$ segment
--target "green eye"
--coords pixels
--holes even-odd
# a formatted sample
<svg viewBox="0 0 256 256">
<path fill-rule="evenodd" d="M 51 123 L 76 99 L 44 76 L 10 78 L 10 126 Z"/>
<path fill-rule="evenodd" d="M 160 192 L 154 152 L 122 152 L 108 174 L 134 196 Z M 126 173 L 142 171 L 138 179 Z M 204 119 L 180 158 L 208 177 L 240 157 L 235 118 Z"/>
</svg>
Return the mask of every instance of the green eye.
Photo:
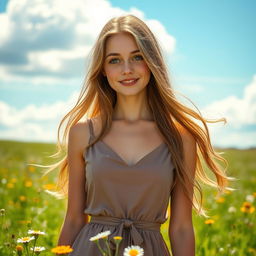
<svg viewBox="0 0 256 256">
<path fill-rule="evenodd" d="M 119 63 L 119 59 L 118 58 L 114 58 L 109 61 L 110 64 L 114 64 Z"/>
<path fill-rule="evenodd" d="M 137 61 L 143 60 L 143 57 L 140 55 L 136 55 L 132 58 Z"/>
</svg>

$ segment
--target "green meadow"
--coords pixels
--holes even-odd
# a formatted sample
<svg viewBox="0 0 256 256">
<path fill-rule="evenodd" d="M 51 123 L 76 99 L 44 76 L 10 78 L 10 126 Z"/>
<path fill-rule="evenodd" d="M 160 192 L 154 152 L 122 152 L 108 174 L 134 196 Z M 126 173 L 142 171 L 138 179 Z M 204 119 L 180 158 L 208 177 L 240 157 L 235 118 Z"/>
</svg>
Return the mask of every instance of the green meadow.
<svg viewBox="0 0 256 256">
<path fill-rule="evenodd" d="M 16 248 L 18 244 L 17 239 L 28 236 L 28 230 L 39 230 L 46 233 L 39 236 L 36 242 L 36 246 L 42 246 L 46 248 L 39 255 L 54 255 L 50 250 L 56 246 L 59 232 L 64 219 L 66 203 L 65 199 L 57 199 L 50 195 L 46 190 L 54 190 L 57 172 L 48 175 L 43 177 L 43 168 L 35 167 L 28 165 L 33 163 L 46 165 L 51 163 L 55 163 L 58 159 L 48 157 L 57 151 L 55 144 L 34 143 L 30 143 L 10 141 L 0 141 L 0 223 L 1 227 L 0 240 L 0 255 L 6 256 L 11 255 L 18 255 Z M 204 194 L 204 206 L 208 211 L 209 218 L 198 217 L 193 211 L 193 219 L 196 242 L 196 255 L 199 256 L 231 255 L 248 256 L 256 255 L 256 229 L 255 225 L 256 189 L 256 149 L 241 150 L 233 149 L 221 149 L 229 163 L 228 170 L 228 175 L 239 179 L 229 184 L 237 190 L 225 193 L 217 198 L 217 191 L 210 187 L 202 186 Z M 168 246 L 170 249 L 170 243 L 168 237 L 168 221 L 161 226 L 161 231 Z M 26 255 L 24 249 L 22 255 Z"/>
</svg>

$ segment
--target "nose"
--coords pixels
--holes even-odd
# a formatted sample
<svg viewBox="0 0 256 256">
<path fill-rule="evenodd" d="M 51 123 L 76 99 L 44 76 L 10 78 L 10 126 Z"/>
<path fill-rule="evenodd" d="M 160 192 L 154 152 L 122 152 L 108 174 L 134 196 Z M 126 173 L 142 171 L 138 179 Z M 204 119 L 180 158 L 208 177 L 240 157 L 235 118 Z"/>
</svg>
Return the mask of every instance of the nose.
<svg viewBox="0 0 256 256">
<path fill-rule="evenodd" d="M 130 62 L 128 61 L 124 61 L 122 73 L 124 74 L 128 74 L 132 73 L 132 66 Z"/>
</svg>

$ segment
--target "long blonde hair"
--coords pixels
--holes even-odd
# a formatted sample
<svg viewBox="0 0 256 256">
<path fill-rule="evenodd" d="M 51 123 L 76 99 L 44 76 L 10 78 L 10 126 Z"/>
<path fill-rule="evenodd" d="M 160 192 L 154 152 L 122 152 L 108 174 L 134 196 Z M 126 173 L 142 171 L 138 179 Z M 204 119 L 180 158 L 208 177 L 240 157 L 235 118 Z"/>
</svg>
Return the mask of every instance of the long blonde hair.
<svg viewBox="0 0 256 256">
<path fill-rule="evenodd" d="M 175 169 L 173 188 L 177 181 L 180 181 L 184 189 L 185 194 L 189 199 L 199 215 L 208 216 L 202 205 L 202 201 L 203 197 L 202 190 L 198 181 L 202 182 L 218 189 L 218 193 L 228 190 L 232 190 L 228 185 L 228 181 L 235 179 L 226 175 L 228 163 L 221 155 L 223 152 L 217 153 L 213 148 L 211 144 L 208 128 L 206 122 L 213 123 L 222 121 L 226 122 L 225 118 L 214 120 L 208 120 L 203 117 L 198 109 L 198 113 L 185 105 L 180 103 L 175 95 L 168 77 L 168 74 L 159 45 L 154 35 L 143 21 L 132 15 L 127 15 L 113 18 L 105 25 L 100 33 L 91 53 L 91 62 L 81 91 L 78 99 L 75 105 L 64 117 L 61 121 L 58 128 L 57 145 L 58 152 L 53 155 L 54 157 L 59 156 L 66 151 L 66 141 L 70 128 L 80 120 L 85 117 L 90 118 L 100 116 L 102 124 L 102 129 L 100 134 L 96 140 L 89 144 L 86 149 L 102 138 L 109 130 L 111 126 L 113 110 L 116 103 L 116 92 L 110 87 L 106 78 L 102 73 L 106 41 L 112 35 L 122 32 L 128 33 L 133 36 L 141 53 L 151 72 L 151 77 L 146 89 L 149 107 L 153 117 L 168 146 Z M 183 147 L 181 135 L 176 125 L 177 123 L 185 128 L 195 139 L 197 147 L 196 166 L 195 178 L 193 179 L 189 173 L 185 171 L 183 159 Z M 68 165 L 67 156 L 65 153 L 65 157 L 55 164 L 47 166 L 47 173 L 60 167 L 58 179 L 58 193 L 62 195 L 67 195 L 68 175 Z M 217 178 L 217 183 L 208 177 L 202 166 L 202 159 Z M 199 201 L 195 192 L 192 196 L 187 189 L 190 184 L 199 191 L 200 197 Z M 68 120 L 63 133 L 62 141 L 60 141 L 60 130 L 66 120 Z M 225 164 L 225 168 L 218 164 L 217 160 Z M 203 126 L 196 124 L 199 120 Z"/>
</svg>

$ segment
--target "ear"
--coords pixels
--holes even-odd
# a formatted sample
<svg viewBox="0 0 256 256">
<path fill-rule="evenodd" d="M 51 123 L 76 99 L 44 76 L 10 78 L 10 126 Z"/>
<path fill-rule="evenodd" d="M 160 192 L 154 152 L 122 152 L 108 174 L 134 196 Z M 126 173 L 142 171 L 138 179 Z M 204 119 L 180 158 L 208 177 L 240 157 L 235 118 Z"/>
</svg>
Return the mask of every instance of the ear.
<svg viewBox="0 0 256 256">
<path fill-rule="evenodd" d="M 105 70 L 103 68 L 102 71 L 103 76 L 106 76 Z"/>
</svg>

